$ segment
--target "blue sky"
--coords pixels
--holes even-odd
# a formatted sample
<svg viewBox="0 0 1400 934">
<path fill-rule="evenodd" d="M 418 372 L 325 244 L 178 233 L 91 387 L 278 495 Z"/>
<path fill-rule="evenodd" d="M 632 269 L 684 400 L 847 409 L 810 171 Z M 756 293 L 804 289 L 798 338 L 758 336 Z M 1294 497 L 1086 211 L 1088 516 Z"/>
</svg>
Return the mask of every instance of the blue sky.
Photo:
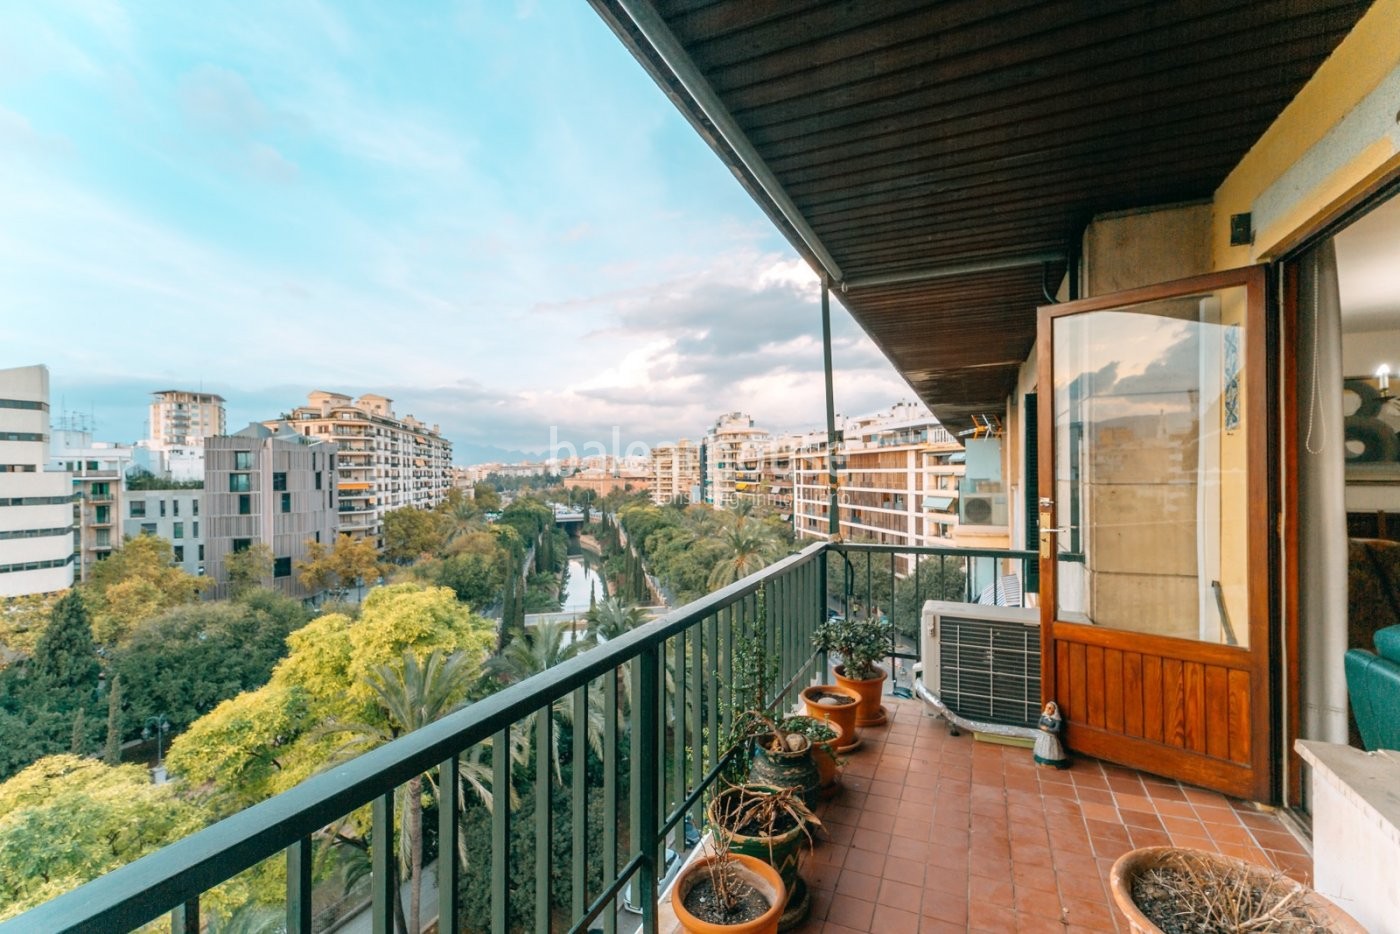
<svg viewBox="0 0 1400 934">
<path fill-rule="evenodd" d="M 542 450 L 554 425 L 562 439 L 607 441 L 615 424 L 626 441 L 696 436 L 721 412 L 742 408 L 773 429 L 812 427 L 823 419 L 816 281 L 721 164 L 585 3 L 144 3 L 0 1 L 0 365 L 48 364 L 55 406 L 92 413 L 108 441 L 139 438 L 151 389 L 204 387 L 226 396 L 233 426 L 291 409 L 313 388 L 389 394 L 399 411 L 437 422 L 457 444 Z M 861 413 L 913 395 L 836 305 L 837 409 Z"/>
</svg>

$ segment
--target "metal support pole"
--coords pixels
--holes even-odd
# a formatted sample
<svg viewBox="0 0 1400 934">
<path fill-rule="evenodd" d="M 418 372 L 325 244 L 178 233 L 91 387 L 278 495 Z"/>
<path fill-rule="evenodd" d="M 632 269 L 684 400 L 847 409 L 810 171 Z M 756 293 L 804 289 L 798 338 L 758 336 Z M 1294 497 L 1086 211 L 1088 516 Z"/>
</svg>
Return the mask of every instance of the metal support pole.
<svg viewBox="0 0 1400 934">
<path fill-rule="evenodd" d="M 826 413 L 827 422 L 829 503 L 828 532 L 832 539 L 838 538 L 840 533 L 836 461 L 836 435 L 834 401 L 829 282 L 824 276 L 821 287 L 821 301 Z"/>
</svg>

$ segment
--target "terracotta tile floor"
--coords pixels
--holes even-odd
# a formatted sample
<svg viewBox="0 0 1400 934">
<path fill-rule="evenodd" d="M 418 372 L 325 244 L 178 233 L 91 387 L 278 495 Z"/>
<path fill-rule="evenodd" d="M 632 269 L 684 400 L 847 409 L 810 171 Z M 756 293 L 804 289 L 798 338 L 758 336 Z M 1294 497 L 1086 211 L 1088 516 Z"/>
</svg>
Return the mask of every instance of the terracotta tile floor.
<svg viewBox="0 0 1400 934">
<path fill-rule="evenodd" d="M 811 852 L 802 872 L 813 888 L 813 911 L 802 931 L 833 934 L 976 931 L 1065 932 L 1118 930 L 1105 882 L 1115 857 L 1136 846 L 1175 844 L 1209 849 L 1274 865 L 1302 881 L 1310 881 L 1311 857 L 1305 847 L 1277 818 L 1221 795 L 1081 757 L 1065 772 L 1036 768 L 1028 749 L 976 742 L 969 734 L 955 737 L 916 700 L 885 699 L 891 718 L 885 728 L 862 730 L 864 745 L 846 762 L 843 793 L 820 809 L 828 837 Z"/>
</svg>

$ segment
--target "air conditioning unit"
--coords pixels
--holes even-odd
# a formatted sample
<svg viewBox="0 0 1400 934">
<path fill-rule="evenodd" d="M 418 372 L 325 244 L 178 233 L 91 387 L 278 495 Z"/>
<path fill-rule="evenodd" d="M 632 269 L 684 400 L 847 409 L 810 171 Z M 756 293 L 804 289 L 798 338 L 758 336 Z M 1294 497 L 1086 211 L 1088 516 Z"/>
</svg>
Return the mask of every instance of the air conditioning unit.
<svg viewBox="0 0 1400 934">
<path fill-rule="evenodd" d="M 1039 610 L 1034 608 L 1004 607 L 926 600 L 921 613 L 921 687 L 968 729 L 1003 732 L 996 727 L 1033 729 L 1037 726 L 1041 702 L 1040 689 L 1041 647 Z"/>
<path fill-rule="evenodd" d="M 959 498 L 959 520 L 962 525 L 1003 526 L 1008 525 L 1007 504 L 1007 497 L 1005 493 L 966 493 Z"/>
</svg>

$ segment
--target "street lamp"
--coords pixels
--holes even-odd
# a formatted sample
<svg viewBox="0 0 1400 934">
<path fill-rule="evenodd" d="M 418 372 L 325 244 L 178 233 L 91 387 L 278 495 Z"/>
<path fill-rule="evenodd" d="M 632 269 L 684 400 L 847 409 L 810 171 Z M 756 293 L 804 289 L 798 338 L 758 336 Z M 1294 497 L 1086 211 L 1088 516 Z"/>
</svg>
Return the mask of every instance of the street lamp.
<svg viewBox="0 0 1400 934">
<path fill-rule="evenodd" d="M 154 736 L 157 742 L 157 762 L 155 768 L 157 784 L 161 783 L 164 777 L 163 758 L 163 737 L 169 732 L 170 724 L 165 714 L 145 717 L 142 733 L 143 740 L 148 741 Z"/>
</svg>

